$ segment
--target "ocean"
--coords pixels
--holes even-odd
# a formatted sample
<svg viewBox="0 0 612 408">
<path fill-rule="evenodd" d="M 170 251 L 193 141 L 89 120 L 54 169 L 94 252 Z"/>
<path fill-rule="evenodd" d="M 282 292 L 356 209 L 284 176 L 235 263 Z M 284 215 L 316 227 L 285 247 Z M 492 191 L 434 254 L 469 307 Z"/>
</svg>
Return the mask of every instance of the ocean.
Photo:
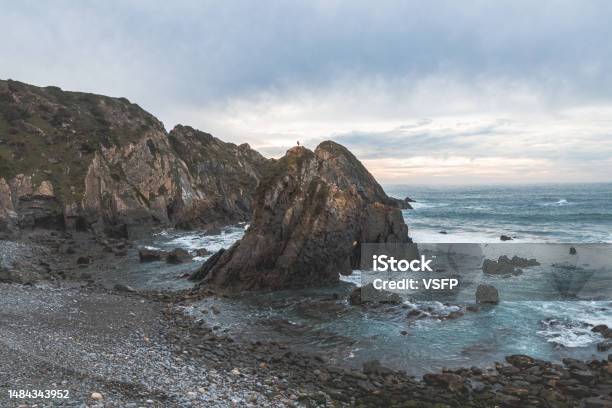
<svg viewBox="0 0 612 408">
<path fill-rule="evenodd" d="M 418 375 L 448 367 L 490 366 L 511 354 L 525 354 L 546 360 L 559 361 L 565 356 L 583 359 L 604 357 L 608 354 L 597 351 L 596 344 L 604 340 L 601 335 L 590 331 L 593 325 L 606 324 L 612 328 L 612 302 L 607 299 L 534 300 L 530 301 L 503 298 L 510 291 L 536 291 L 545 286 L 552 270 L 543 264 L 518 276 L 481 278 L 499 289 L 501 301 L 497 306 L 481 308 L 479 312 L 467 312 L 459 318 L 445 319 L 461 307 L 450 303 L 405 298 L 402 305 L 368 309 L 349 306 L 345 299 L 360 281 L 360 272 L 356 271 L 334 287 L 247 295 L 238 299 L 208 298 L 187 308 L 185 312 L 238 339 L 282 341 L 295 349 L 318 353 L 335 363 L 358 367 L 365 361 L 376 359 L 390 367 Z M 581 252 L 580 245 L 612 242 L 612 184 L 549 184 L 551 185 L 435 187 L 427 186 L 385 186 L 389 195 L 400 198 L 408 196 L 415 200 L 414 209 L 402 211 L 412 238 L 416 243 L 499 243 L 502 234 L 514 237 L 509 243 L 575 243 Z M 164 231 L 140 244 L 163 249 L 182 247 L 189 250 L 204 247 L 214 250 L 229 246 L 243 235 L 247 224 L 225 228 L 220 235 L 209 236 L 198 232 Z M 135 287 L 186 288 L 190 283 L 175 276 L 196 268 L 203 258 L 188 267 L 141 264 L 134 258 L 129 265 L 119 268 L 122 278 Z M 422 319 L 410 319 L 408 314 L 415 309 L 424 315 Z M 208 312 L 213 304 L 222 312 L 218 314 Z"/>
<path fill-rule="evenodd" d="M 420 186 L 385 186 L 386 193 L 397 198 L 409 197 L 417 201 L 411 204 L 415 209 L 404 211 L 404 217 L 409 227 L 411 237 L 417 242 L 498 242 L 501 234 L 512 236 L 516 242 L 546 242 L 585 243 L 612 242 L 612 183 L 592 184 L 554 184 L 507 186 L 454 186 L 442 187 Z"/>
</svg>

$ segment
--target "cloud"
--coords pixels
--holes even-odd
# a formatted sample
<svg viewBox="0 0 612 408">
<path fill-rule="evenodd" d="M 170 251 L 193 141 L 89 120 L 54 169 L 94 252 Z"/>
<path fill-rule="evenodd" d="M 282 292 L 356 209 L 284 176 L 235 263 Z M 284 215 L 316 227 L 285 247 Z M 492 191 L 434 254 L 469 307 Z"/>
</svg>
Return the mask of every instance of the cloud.
<svg viewBox="0 0 612 408">
<path fill-rule="evenodd" d="M 254 2 L 243 0 L 222 3 L 209 1 L 138 1 L 79 2 L 58 0 L 48 4 L 34 1 L 3 2 L 0 24 L 8 34 L 0 48 L 0 77 L 130 98 L 162 119 L 168 128 L 178 123 L 190 124 L 229 140 L 248 143 L 275 157 L 299 140 L 311 146 L 328 137 L 346 144 L 364 159 L 376 166 L 375 174 L 384 179 L 400 168 L 407 181 L 416 168 L 400 161 L 429 156 L 430 161 L 419 161 L 425 176 L 435 180 L 433 169 L 456 170 L 459 162 L 471 179 L 481 179 L 483 167 L 491 168 L 486 180 L 513 181 L 524 179 L 522 159 L 534 166 L 530 177 L 585 181 L 599 179 L 604 165 L 609 164 L 612 102 L 612 56 L 611 29 L 612 3 L 597 0 L 580 2 L 486 1 L 370 1 Z M 546 168 L 548 173 L 537 173 L 535 167 Z M 493 171 L 494 161 L 501 164 Z"/>
</svg>

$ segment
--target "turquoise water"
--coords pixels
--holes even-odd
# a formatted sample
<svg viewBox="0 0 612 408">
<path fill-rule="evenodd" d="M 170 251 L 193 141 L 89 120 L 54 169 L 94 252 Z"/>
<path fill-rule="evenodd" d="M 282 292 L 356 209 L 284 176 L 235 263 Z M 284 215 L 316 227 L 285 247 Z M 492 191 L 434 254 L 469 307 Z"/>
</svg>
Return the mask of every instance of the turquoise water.
<svg viewBox="0 0 612 408">
<path fill-rule="evenodd" d="M 612 325 L 612 301 L 597 299 L 553 301 L 520 301 L 504 299 L 504 293 L 538 293 L 552 270 L 549 263 L 509 278 L 482 277 L 483 281 L 494 284 L 501 292 L 502 302 L 494 307 L 485 307 L 476 312 L 467 311 L 457 319 L 447 319 L 450 313 L 462 309 L 457 305 L 406 299 L 402 305 L 365 309 L 350 306 L 345 299 L 360 280 L 358 271 L 333 288 L 243 296 L 239 299 L 207 299 L 189 308 L 187 312 L 242 340 L 264 339 L 285 342 L 293 348 L 320 353 L 335 363 L 357 366 L 370 359 L 377 359 L 388 366 L 417 375 L 447 367 L 477 366 L 488 367 L 510 354 L 526 354 L 539 358 L 556 361 L 567 356 L 584 359 L 605 356 L 596 350 L 596 344 L 604 339 L 599 334 L 591 332 L 592 325 L 603 324 Z M 412 238 L 419 243 L 450 242 L 498 242 L 501 234 L 514 236 L 512 243 L 612 243 L 612 184 L 494 187 L 437 187 L 391 186 L 386 189 L 391 196 L 416 198 L 415 209 L 403 211 Z M 415 319 L 408 315 L 413 310 L 421 310 L 422 318 Z M 185 237 L 189 245 L 199 245 L 196 238 Z M 579 267 L 589 269 L 583 257 Z M 222 313 L 210 313 L 212 304 Z M 229 246 L 232 240 L 225 240 L 224 245 Z"/>
</svg>

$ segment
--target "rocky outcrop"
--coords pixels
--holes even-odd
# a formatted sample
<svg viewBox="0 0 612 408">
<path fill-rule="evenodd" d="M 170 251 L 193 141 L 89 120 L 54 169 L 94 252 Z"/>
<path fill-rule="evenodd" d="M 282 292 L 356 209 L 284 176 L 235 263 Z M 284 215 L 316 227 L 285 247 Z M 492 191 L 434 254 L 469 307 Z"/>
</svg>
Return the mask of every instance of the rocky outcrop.
<svg viewBox="0 0 612 408">
<path fill-rule="evenodd" d="M 360 245 L 364 243 L 409 242 L 407 227 L 397 206 L 360 162 L 344 146 L 328 141 L 320 144 L 314 152 L 302 147 L 295 147 L 289 150 L 284 157 L 269 167 L 258 188 L 255 199 L 253 220 L 244 237 L 221 255 L 210 259 L 194 276 L 204 279 L 203 284 L 230 290 L 250 290 L 294 288 L 331 284 L 338 281 L 339 273 L 348 274 L 360 263 Z"/>
<path fill-rule="evenodd" d="M 250 219 L 253 193 L 268 160 L 245 145 L 235 146 L 188 127 L 178 126 L 169 135 L 159 120 L 126 99 L 74 92 L 67 92 L 55 87 L 41 88 L 10 80 L 0 82 L 0 232 L 22 228 L 88 229 L 124 237 L 137 228 L 155 225 L 174 225 L 184 228 L 199 228 Z"/>
<path fill-rule="evenodd" d="M 488 259 L 483 260 L 482 269 L 484 273 L 494 275 L 500 275 L 504 276 L 511 275 L 519 275 L 523 273 L 522 268 L 527 268 L 541 265 L 535 258 L 530 259 L 514 256 L 510 259 L 506 254 L 499 257 L 497 261 Z"/>
<path fill-rule="evenodd" d="M 409 197 L 405 197 L 404 199 L 391 198 L 396 203 L 397 207 L 404 210 L 407 209 L 413 209 L 412 205 L 409 203 L 415 202 L 415 200 L 414 200 Z"/>
<path fill-rule="evenodd" d="M 182 185 L 182 193 L 176 206 L 172 208 L 172 215 L 177 225 L 184 228 L 207 228 L 246 221 L 251 218 L 253 196 L 265 168 L 269 161 L 247 144 L 237 145 L 223 142 L 211 135 L 186 126 L 178 125 L 169 134 L 169 140 L 173 149 L 187 166 L 189 177 Z"/>
</svg>

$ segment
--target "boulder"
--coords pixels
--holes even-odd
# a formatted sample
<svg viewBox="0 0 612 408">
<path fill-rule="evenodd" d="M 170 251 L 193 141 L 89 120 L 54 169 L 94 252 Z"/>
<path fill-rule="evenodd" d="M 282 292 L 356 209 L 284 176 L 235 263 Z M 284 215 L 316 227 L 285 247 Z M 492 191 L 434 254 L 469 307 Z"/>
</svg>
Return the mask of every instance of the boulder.
<svg viewBox="0 0 612 408">
<path fill-rule="evenodd" d="M 513 238 L 507 235 L 503 235 L 503 233 L 500 237 L 501 242 L 502 241 L 506 241 L 513 240 Z"/>
<path fill-rule="evenodd" d="M 345 148 L 331 141 L 320 143 L 314 152 L 302 147 L 294 147 L 282 158 L 269 167 L 256 192 L 253 219 L 244 237 L 214 261 L 208 262 L 202 267 L 207 270 L 202 284 L 232 291 L 253 290 L 271 290 L 320 286 L 338 283 L 339 274 L 348 274 L 360 264 L 361 243 L 410 242 L 401 212 L 363 165 Z M 204 273 L 195 273 L 199 278 Z"/>
<path fill-rule="evenodd" d="M 495 304 L 499 303 L 499 294 L 497 289 L 493 285 L 480 284 L 477 288 L 475 296 L 476 298 L 476 302 L 480 304 Z"/>
<path fill-rule="evenodd" d="M 179 264 L 184 263 L 191 262 L 192 258 L 190 254 L 185 250 L 181 248 L 176 248 L 171 251 L 167 254 L 166 262 L 172 264 Z"/>
<path fill-rule="evenodd" d="M 210 251 L 209 251 L 205 248 L 200 248 L 195 250 L 195 255 L 199 257 L 204 257 L 210 255 L 211 255 Z"/>
<path fill-rule="evenodd" d="M 139 256 L 140 262 L 149 262 L 160 261 L 165 257 L 167 256 L 167 252 L 153 249 L 143 248 L 139 250 Z"/>
</svg>

